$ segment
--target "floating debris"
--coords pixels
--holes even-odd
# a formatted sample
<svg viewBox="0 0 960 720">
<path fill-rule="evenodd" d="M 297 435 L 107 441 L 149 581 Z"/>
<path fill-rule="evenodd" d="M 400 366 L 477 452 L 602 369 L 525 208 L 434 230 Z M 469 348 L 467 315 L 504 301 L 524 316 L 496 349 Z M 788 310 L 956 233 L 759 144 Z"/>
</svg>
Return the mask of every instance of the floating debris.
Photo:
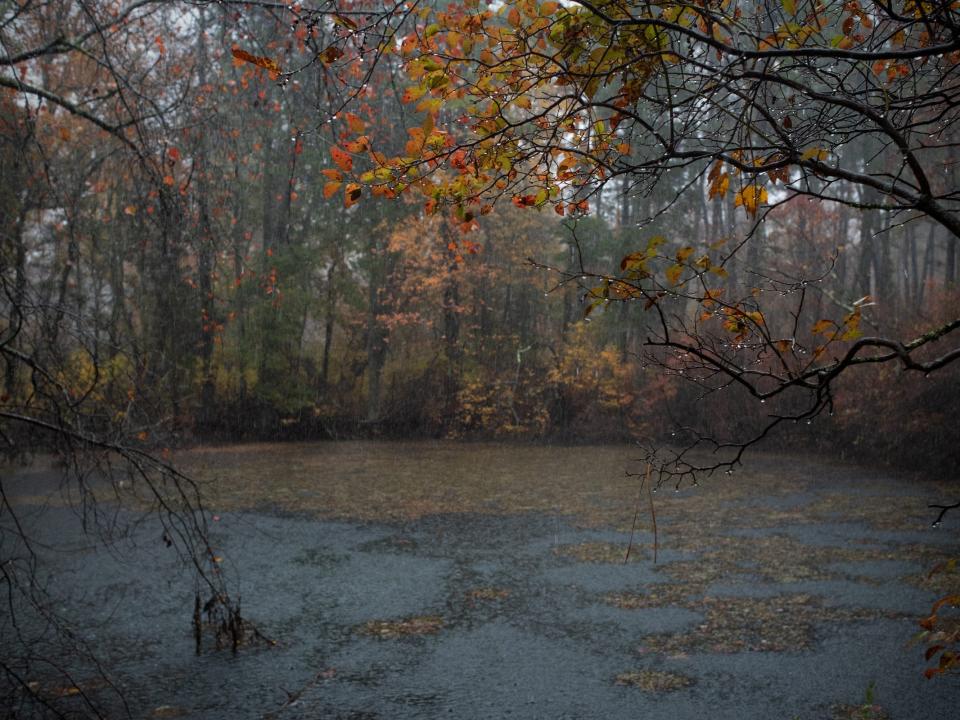
<svg viewBox="0 0 960 720">
<path fill-rule="evenodd" d="M 891 716 L 884 708 L 876 704 L 852 705 L 840 704 L 831 707 L 831 720 L 891 720 Z"/>
<path fill-rule="evenodd" d="M 386 639 L 437 634 L 444 626 L 444 619 L 439 616 L 421 616 L 398 620 L 376 620 L 365 623 L 360 630 L 360 633 Z"/>
<path fill-rule="evenodd" d="M 603 542 L 585 542 L 580 544 L 560 546 L 554 549 L 554 553 L 558 555 L 572 558 L 581 562 L 616 564 L 623 564 L 627 556 L 627 545 Z M 631 552 L 629 562 L 649 561 L 642 552 Z"/>
<path fill-rule="evenodd" d="M 690 595 L 698 594 L 698 588 L 688 584 L 654 584 L 646 586 L 644 594 L 627 592 L 607 594 L 603 599 L 605 603 L 623 609 L 657 608 L 672 605 L 692 605 L 689 601 Z"/>
<path fill-rule="evenodd" d="M 614 680 L 617 685 L 636 687 L 646 692 L 655 693 L 673 692 L 694 684 L 693 679 L 684 675 L 664 671 L 646 670 L 619 673 Z"/>
<path fill-rule="evenodd" d="M 488 588 L 479 588 L 470 590 L 465 593 L 466 597 L 472 601 L 482 600 L 483 601 L 492 601 L 505 599 L 511 595 L 509 590 L 490 587 Z"/>
<path fill-rule="evenodd" d="M 687 633 L 657 634 L 645 637 L 641 642 L 645 650 L 668 654 L 696 652 L 731 653 L 748 652 L 784 652 L 810 649 L 814 645 L 817 627 L 823 623 L 844 623 L 905 617 L 901 614 L 872 609 L 824 606 L 821 597 L 805 594 L 759 598 L 737 597 L 706 597 L 700 600 L 679 603 L 684 607 L 706 613 L 704 621 Z"/>
<path fill-rule="evenodd" d="M 162 705 L 153 709 L 150 713 L 150 717 L 155 718 L 166 718 L 181 717 L 187 714 L 184 708 L 168 705 Z"/>
</svg>

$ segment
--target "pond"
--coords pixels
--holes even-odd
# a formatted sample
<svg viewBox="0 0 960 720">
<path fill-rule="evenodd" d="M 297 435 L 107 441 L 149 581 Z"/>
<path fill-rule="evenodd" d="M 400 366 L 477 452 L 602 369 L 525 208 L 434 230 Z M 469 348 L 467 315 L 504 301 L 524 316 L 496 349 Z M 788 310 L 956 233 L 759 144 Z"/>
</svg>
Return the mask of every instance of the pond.
<svg viewBox="0 0 960 720">
<path fill-rule="evenodd" d="M 275 643 L 195 654 L 192 633 L 193 587 L 153 520 L 144 521 L 110 553 L 84 540 L 79 519 L 58 497 L 53 470 L 18 471 L 5 482 L 30 529 L 60 549 L 42 551 L 42 568 L 60 608 L 86 636 L 123 694 L 133 717 L 262 718 L 800 718 L 853 717 L 870 689 L 873 718 L 954 717 L 960 690 L 955 678 L 924 679 L 922 649 L 909 643 L 934 600 L 945 592 L 944 579 L 926 574 L 936 563 L 960 553 L 957 517 L 933 530 L 927 504 L 952 496 L 956 482 L 909 479 L 885 471 L 807 457 L 771 454 L 753 456 L 745 470 L 692 486 L 639 495 L 637 451 L 629 446 L 568 447 L 427 442 L 331 442 L 203 448 L 180 454 L 178 461 L 203 482 L 216 550 L 249 618 Z M 657 559 L 654 563 L 651 500 L 657 527 Z"/>
</svg>

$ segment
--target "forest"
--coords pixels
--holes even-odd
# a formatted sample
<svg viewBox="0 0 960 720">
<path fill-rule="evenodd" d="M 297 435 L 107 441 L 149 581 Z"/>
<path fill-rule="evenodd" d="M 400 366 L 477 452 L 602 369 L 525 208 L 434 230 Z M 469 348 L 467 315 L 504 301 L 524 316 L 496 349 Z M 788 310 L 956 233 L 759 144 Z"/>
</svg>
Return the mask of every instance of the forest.
<svg viewBox="0 0 960 720">
<path fill-rule="evenodd" d="M 370 15 L 366 29 L 328 10 L 270 5 L 24 3 L 4 16 L 3 143 L 4 431 L 9 440 L 36 429 L 16 418 L 68 424 L 148 446 L 230 439 L 425 437 L 592 440 L 641 436 L 661 440 L 694 423 L 737 439 L 774 417 L 753 396 L 705 379 L 686 383 L 680 362 L 652 352 L 648 341 L 660 318 L 628 294 L 605 293 L 602 310 L 586 316 L 603 294 L 597 284 L 620 273 L 621 260 L 658 238 L 658 258 L 716 247 L 713 292 L 760 301 L 770 330 L 794 322 L 789 342 L 812 353 L 856 309 L 857 333 L 910 341 L 955 318 L 958 238 L 951 226 L 880 195 L 874 187 L 830 178 L 793 180 L 788 170 L 774 170 L 769 191 L 723 171 L 706 156 L 653 171 L 621 123 L 620 140 L 634 171 L 579 172 L 574 154 L 559 162 L 569 200 L 544 202 L 510 187 L 465 215 L 429 188 L 395 193 L 378 180 L 360 200 L 360 183 L 340 191 L 347 169 L 370 153 L 401 152 L 425 126 L 462 125 L 461 100 L 418 102 L 407 50 L 372 59 L 378 32 L 402 36 Z M 935 382 L 892 362 L 858 369 L 837 381 L 834 417 L 783 437 L 845 455 L 946 467 L 956 462 L 957 428 L 947 420 L 958 386 L 955 367 L 938 370 Z M 872 68 L 864 87 L 911 87 L 917 107 L 899 111 L 951 219 L 955 192 L 953 104 L 937 96 L 935 77 L 952 78 L 952 54 L 930 63 Z M 892 178 L 897 159 L 883 137 L 853 124 L 856 116 L 811 107 L 781 121 L 816 139 L 856 172 Z M 684 292 L 677 331 L 697 337 L 698 329 L 682 326 L 702 311 L 702 293 Z M 706 113 L 704 133 L 717 143 L 735 144 L 727 118 Z M 69 399 L 65 412 L 37 382 L 37 367 Z M 744 204 L 737 182 L 765 201 Z M 804 412 L 791 397 L 781 413 Z"/>
<path fill-rule="evenodd" d="M 954 2 L 784 1 L 757 6 L 731 0 L 454 2 L 158 0 L 20 0 L 0 6 L 0 440 L 10 463 L 58 452 L 78 483 L 78 504 L 104 525 L 94 478 L 123 466 L 162 510 L 163 538 L 194 565 L 205 594 L 219 599 L 235 647 L 240 608 L 216 568 L 203 496 L 173 457 L 205 446 L 286 441 L 431 440 L 587 446 L 623 442 L 642 449 L 637 479 L 682 488 L 737 469 L 767 447 L 954 481 L 960 457 L 960 294 L 958 146 L 960 16 Z M 958 505 L 947 495 L 928 511 L 937 522 Z M 4 492 L 0 516 L 20 517 Z"/>
</svg>

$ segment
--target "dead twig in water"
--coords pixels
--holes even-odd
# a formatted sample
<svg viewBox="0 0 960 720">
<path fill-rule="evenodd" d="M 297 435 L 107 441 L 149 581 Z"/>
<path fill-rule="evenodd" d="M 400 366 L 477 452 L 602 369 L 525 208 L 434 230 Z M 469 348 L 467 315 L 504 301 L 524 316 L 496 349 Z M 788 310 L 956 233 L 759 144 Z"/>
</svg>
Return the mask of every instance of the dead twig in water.
<svg viewBox="0 0 960 720">
<path fill-rule="evenodd" d="M 625 554 L 624 560 L 624 564 L 628 563 L 633 545 L 638 518 L 640 510 L 640 504 L 643 487 L 647 487 L 654 537 L 654 565 L 657 561 L 658 545 L 658 537 L 655 512 L 652 498 L 652 494 L 649 482 L 652 471 L 652 463 L 648 462 L 644 478 L 639 488 L 635 510 L 628 547 Z"/>
</svg>

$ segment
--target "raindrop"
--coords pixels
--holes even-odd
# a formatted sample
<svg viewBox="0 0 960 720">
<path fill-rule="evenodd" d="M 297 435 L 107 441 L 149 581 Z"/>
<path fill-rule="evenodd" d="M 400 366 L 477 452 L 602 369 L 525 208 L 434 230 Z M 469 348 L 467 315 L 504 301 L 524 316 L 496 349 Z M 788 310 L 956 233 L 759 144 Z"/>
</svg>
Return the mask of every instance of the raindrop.
<svg viewBox="0 0 960 720">
<path fill-rule="evenodd" d="M 933 528 L 937 528 L 941 527 L 942 523 L 940 520 L 933 522 L 931 526 Z"/>
</svg>

